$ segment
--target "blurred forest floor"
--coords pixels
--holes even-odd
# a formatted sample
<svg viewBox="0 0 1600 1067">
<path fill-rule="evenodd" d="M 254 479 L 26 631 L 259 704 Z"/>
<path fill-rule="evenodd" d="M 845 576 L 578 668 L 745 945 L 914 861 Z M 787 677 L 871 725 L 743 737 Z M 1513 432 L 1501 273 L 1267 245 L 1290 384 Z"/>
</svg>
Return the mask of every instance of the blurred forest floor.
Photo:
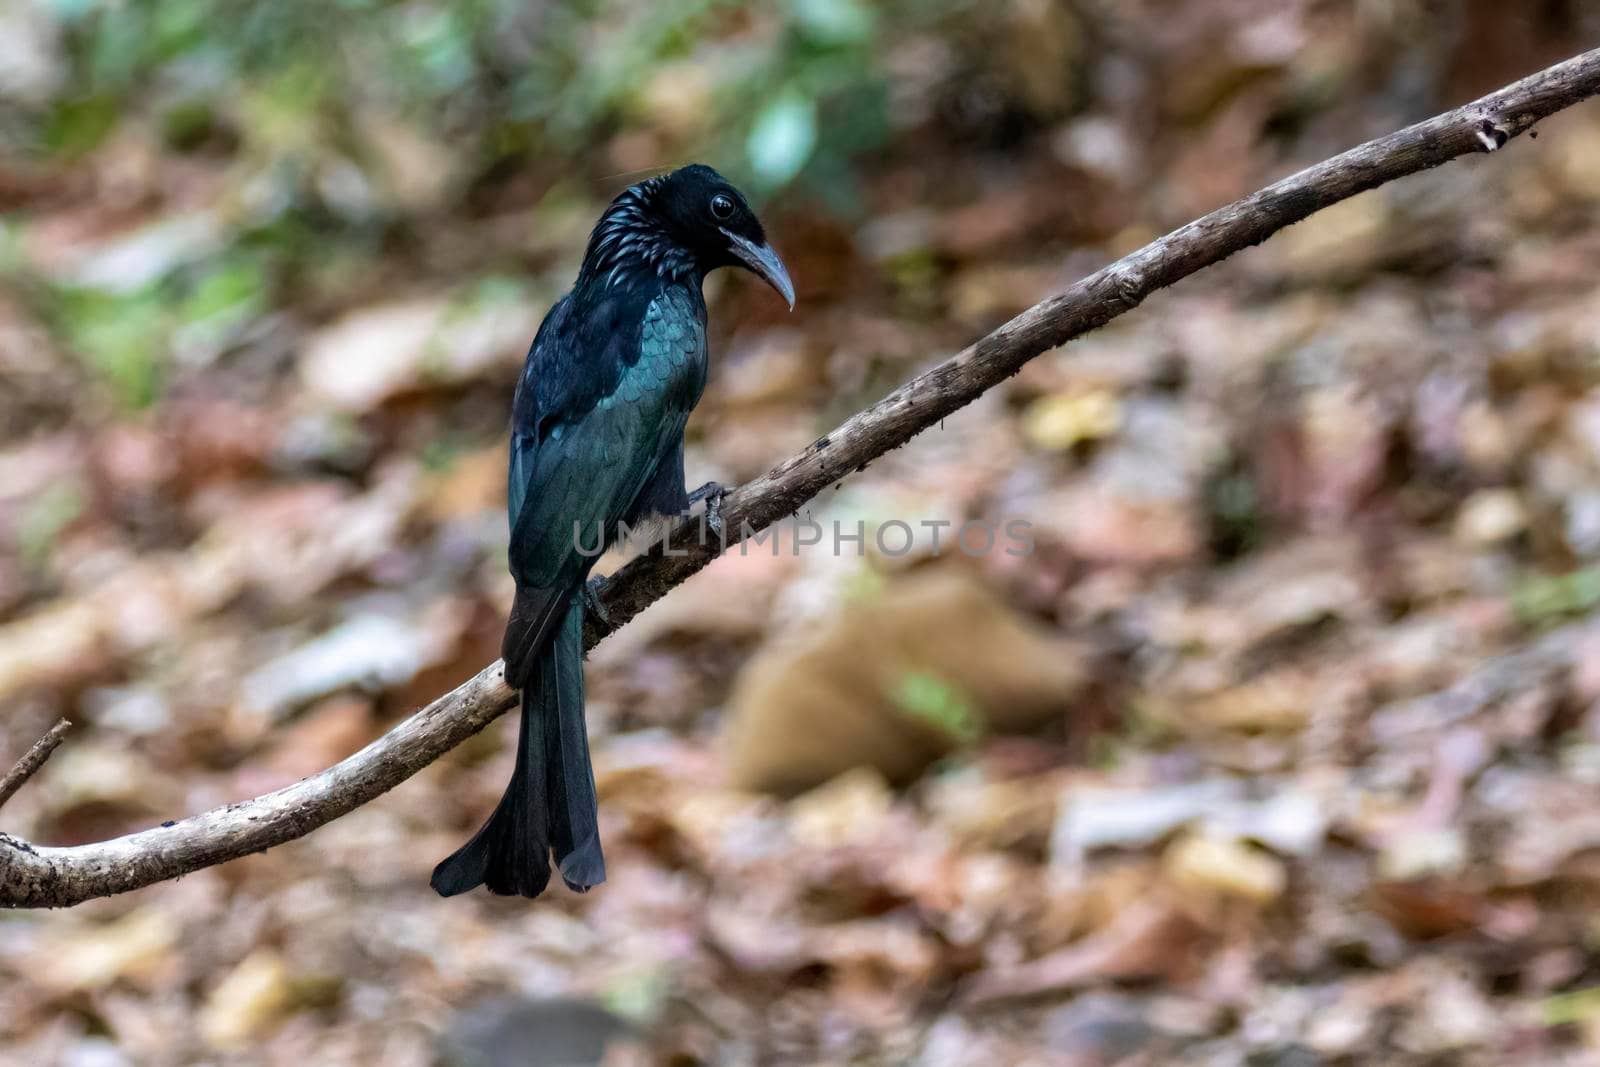
<svg viewBox="0 0 1600 1067">
<path fill-rule="evenodd" d="M 589 661 L 590 722 L 611 880 L 585 897 L 436 899 L 427 874 L 488 812 L 510 772 L 515 722 L 505 720 L 376 803 L 272 852 L 61 914 L 0 914 L 0 1060 L 21 1064 L 719 1063 L 1223 1065 L 1595 1063 L 1600 1037 L 1600 400 L 1600 105 L 1586 104 L 1497 153 L 1402 181 L 1326 211 L 1055 354 L 813 504 L 819 522 L 1028 521 L 1031 556 L 760 550 L 723 559 L 599 647 Z M 80 725 L 3 815 L 5 829 L 48 844 L 91 841 L 264 792 L 325 768 L 495 658 L 506 604 L 503 428 L 522 355 L 543 312 L 569 283 L 590 223 L 633 171 L 701 157 L 755 191 L 801 292 L 794 316 L 746 278 L 712 279 L 713 381 L 691 427 L 690 483 L 750 479 L 925 365 L 1112 257 L 1272 179 L 1592 46 L 1600 27 L 1582 4 L 1158 0 L 994 3 L 578 4 L 86 4 L 21 0 L 0 12 L 0 429 L 0 752 L 9 760 L 64 713 Z"/>
</svg>

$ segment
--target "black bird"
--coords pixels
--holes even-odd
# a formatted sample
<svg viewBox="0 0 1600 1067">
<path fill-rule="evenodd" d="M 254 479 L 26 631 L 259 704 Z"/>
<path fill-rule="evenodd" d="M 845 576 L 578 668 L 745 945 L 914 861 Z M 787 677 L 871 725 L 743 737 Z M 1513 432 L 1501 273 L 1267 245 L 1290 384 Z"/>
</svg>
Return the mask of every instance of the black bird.
<svg viewBox="0 0 1600 1067">
<path fill-rule="evenodd" d="M 437 866 L 430 883 L 441 895 L 454 895 L 484 884 L 494 893 L 536 897 L 549 883 L 551 851 L 566 885 L 581 892 L 605 880 L 583 707 L 582 632 L 595 544 L 613 542 L 619 522 L 631 524 L 651 514 L 678 515 L 703 496 L 713 506 L 722 490 L 713 483 L 687 494 L 684 479 L 684 427 L 707 379 L 706 308 L 701 287 L 707 273 L 722 266 L 745 266 L 765 280 L 793 307 L 793 284 L 743 195 L 710 167 L 696 164 L 638 183 L 617 196 L 594 227 L 575 286 L 548 312 L 533 341 L 513 402 L 509 472 L 510 566 L 517 588 L 503 643 L 506 681 L 521 692 L 521 724 L 514 774 L 495 812 L 469 842 Z"/>
</svg>

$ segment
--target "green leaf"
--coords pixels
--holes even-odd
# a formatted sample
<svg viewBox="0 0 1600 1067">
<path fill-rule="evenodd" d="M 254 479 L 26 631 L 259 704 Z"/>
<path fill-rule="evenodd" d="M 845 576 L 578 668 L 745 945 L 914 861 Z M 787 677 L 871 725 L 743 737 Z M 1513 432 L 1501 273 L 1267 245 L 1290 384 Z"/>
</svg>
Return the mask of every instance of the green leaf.
<svg viewBox="0 0 1600 1067">
<path fill-rule="evenodd" d="M 1600 567 L 1591 567 L 1556 576 L 1541 576 L 1525 580 L 1515 587 L 1511 596 L 1513 607 L 1517 615 L 1524 623 L 1535 624 L 1561 617 L 1584 614 L 1600 606 Z"/>
<path fill-rule="evenodd" d="M 747 141 L 747 156 L 757 179 L 770 188 L 790 181 L 808 161 L 816 145 L 817 136 L 815 107 L 812 101 L 792 92 L 786 92 L 778 96 L 757 118 Z"/>
<path fill-rule="evenodd" d="M 150 286 L 130 294 L 110 293 L 92 289 L 68 289 L 60 292 L 54 310 L 60 327 L 65 333 L 72 351 L 97 373 L 124 407 L 135 410 L 150 405 L 159 397 L 167 371 L 167 354 L 174 323 L 158 286 Z"/>
<path fill-rule="evenodd" d="M 855 0 L 792 0 L 791 13 L 797 24 L 808 37 L 821 43 L 836 45 L 860 44 L 872 38 L 874 27 L 874 12 Z"/>
<path fill-rule="evenodd" d="M 972 744 L 983 735 L 985 726 L 982 714 L 967 694 L 949 680 L 929 671 L 909 670 L 901 676 L 889 697 L 897 709 L 908 716 L 939 729 L 961 744 Z"/>
<path fill-rule="evenodd" d="M 44 129 L 43 142 L 49 152 L 69 157 L 82 155 L 97 146 L 112 130 L 118 118 L 118 110 L 114 101 L 107 97 L 90 95 L 67 100 L 57 106 Z"/>
<path fill-rule="evenodd" d="M 1600 1012 L 1600 987 L 1589 987 L 1549 997 L 1540 1002 L 1539 1006 L 1544 1023 L 1548 1026 L 1559 1026 L 1585 1022 L 1594 1019 Z"/>
<path fill-rule="evenodd" d="M 98 5 L 96 0 L 49 0 L 48 6 L 54 14 L 64 21 L 73 21 L 84 17 L 94 12 Z"/>
<path fill-rule="evenodd" d="M 184 323 L 200 322 L 223 316 L 233 319 L 246 318 L 265 309 L 268 279 L 260 263 L 250 257 L 232 257 L 223 260 L 200 276 L 179 308 L 179 316 Z"/>
</svg>

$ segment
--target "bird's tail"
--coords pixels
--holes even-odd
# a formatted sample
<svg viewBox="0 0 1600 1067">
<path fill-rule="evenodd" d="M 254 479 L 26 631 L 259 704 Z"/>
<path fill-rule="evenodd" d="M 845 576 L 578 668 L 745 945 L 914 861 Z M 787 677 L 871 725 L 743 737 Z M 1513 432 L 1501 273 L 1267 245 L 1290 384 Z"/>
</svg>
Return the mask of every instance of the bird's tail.
<svg viewBox="0 0 1600 1067">
<path fill-rule="evenodd" d="M 537 654 L 537 662 L 523 680 L 518 750 L 513 776 L 497 808 L 471 841 L 435 867 L 430 884 L 443 896 L 451 896 L 484 884 L 493 893 L 537 897 L 549 883 L 551 850 L 565 883 L 580 892 L 604 882 L 605 872 L 598 831 L 596 795 L 586 736 L 582 660 L 583 603 L 575 596 L 549 641 Z"/>
</svg>

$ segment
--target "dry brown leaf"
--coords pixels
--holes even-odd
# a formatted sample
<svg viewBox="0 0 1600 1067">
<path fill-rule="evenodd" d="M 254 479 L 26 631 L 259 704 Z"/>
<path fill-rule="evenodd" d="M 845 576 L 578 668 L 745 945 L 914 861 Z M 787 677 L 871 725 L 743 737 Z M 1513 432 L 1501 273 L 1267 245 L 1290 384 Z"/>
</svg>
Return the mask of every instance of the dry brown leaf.
<svg viewBox="0 0 1600 1067">
<path fill-rule="evenodd" d="M 963 1002 L 973 1006 L 1065 992 L 1098 982 L 1135 979 L 1178 981 L 1192 971 L 1204 931 L 1180 909 L 1145 899 L 1131 904 L 1105 929 L 1063 949 L 1012 968 L 979 972 L 963 990 Z"/>
</svg>

